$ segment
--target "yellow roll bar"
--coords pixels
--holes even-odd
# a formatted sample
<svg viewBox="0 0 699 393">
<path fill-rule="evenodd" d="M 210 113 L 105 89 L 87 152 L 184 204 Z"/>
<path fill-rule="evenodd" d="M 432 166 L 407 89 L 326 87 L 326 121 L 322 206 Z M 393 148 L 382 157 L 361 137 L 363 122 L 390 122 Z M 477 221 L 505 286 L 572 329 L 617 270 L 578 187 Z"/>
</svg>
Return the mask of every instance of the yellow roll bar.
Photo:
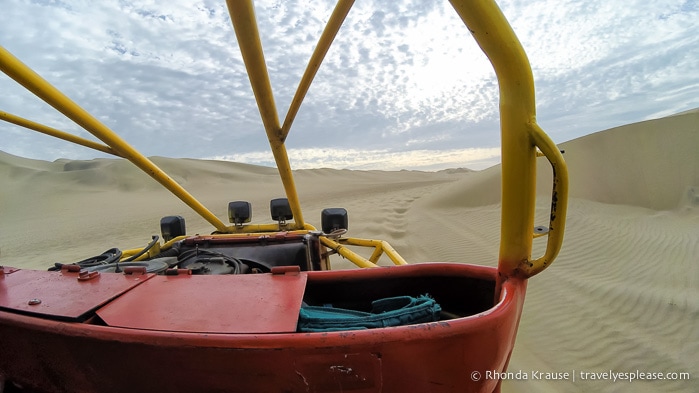
<svg viewBox="0 0 699 393">
<path fill-rule="evenodd" d="M 118 152 L 114 151 L 111 147 L 86 139 L 44 125 L 0 110 L 0 119 L 26 128 L 30 129 L 61 139 L 106 153 L 111 154 L 116 156 L 120 156 Z"/>
<path fill-rule="evenodd" d="M 298 229 L 303 228 L 304 221 L 287 153 L 285 147 L 276 107 L 262 48 L 252 2 L 248 0 L 227 0 L 230 15 L 248 74 L 272 151 L 294 218 L 294 227 Z"/>
<path fill-rule="evenodd" d="M 321 236 L 320 240 L 323 245 L 333 250 L 359 267 L 363 268 L 374 267 L 378 267 L 377 263 L 380 257 L 385 253 L 395 265 L 406 265 L 407 263 L 388 242 L 381 240 L 354 238 L 342 238 L 336 239 L 326 236 Z M 367 259 L 358 254 L 345 246 L 354 246 L 374 248 L 372 255 Z"/>
<path fill-rule="evenodd" d="M 563 240 L 568 187 L 567 168 L 560 152 L 536 123 L 534 84 L 530 64 L 520 43 L 500 9 L 491 1 L 452 0 L 451 3 L 493 65 L 499 82 L 502 149 L 502 208 L 500 253 L 498 266 L 500 281 L 512 276 L 527 278 L 541 271 L 551 263 L 560 249 Z M 536 178 L 536 150 L 537 146 L 551 163 L 554 170 L 553 191 L 547 248 L 544 257 L 532 260 L 532 238 L 531 231 L 534 225 Z"/>
<path fill-rule="evenodd" d="M 288 134 L 294 119 L 307 92 L 328 50 L 347 15 L 355 0 L 339 0 L 328 22 L 310 59 L 291 103 L 281 131 L 280 139 L 284 140 Z"/>
<path fill-rule="evenodd" d="M 126 158 L 169 190 L 209 222 L 220 231 L 226 231 L 227 226 L 182 187 L 146 157 L 132 147 L 118 135 L 40 76 L 20 61 L 2 46 L 0 46 L 0 70 L 40 98 L 102 141 L 112 149 L 120 156 Z"/>
<path fill-rule="evenodd" d="M 552 195 L 547 246 L 544 255 L 532 261 L 524 266 L 527 277 L 530 277 L 542 271 L 555 259 L 559 252 L 562 245 L 567 213 L 568 187 L 568 175 L 567 166 L 560 151 L 540 127 L 534 122 L 531 131 L 533 140 L 542 153 L 548 160 L 552 167 L 553 179 Z"/>
</svg>

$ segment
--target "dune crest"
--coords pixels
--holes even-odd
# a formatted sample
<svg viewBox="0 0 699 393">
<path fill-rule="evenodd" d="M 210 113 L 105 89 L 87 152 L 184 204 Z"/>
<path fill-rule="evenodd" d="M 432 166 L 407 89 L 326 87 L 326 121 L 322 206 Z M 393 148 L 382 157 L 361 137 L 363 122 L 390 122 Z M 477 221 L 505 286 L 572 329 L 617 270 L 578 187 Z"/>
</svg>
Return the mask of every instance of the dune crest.
<svg viewBox="0 0 699 393">
<path fill-rule="evenodd" d="M 580 198 L 609 204 L 637 206 L 657 210 L 667 210 L 697 205 L 699 190 L 699 108 L 665 118 L 645 121 L 602 131 L 560 144 L 559 148 L 565 151 L 564 157 L 569 168 L 571 198 Z M 430 196 L 425 202 L 426 206 L 441 207 L 474 207 L 500 203 L 501 170 L 499 165 L 466 177 L 442 192 Z M 537 176 L 537 194 L 544 198 L 550 194 L 551 184 L 551 169 L 544 157 L 538 159 Z"/>
<path fill-rule="evenodd" d="M 571 195 L 576 198 L 582 198 L 605 203 L 631 205 L 657 210 L 671 210 L 683 206 L 689 193 L 699 185 L 699 111 L 691 111 L 661 119 L 657 119 L 615 128 L 583 137 L 561 145 L 566 151 L 566 160 L 570 166 L 571 186 Z"/>
</svg>

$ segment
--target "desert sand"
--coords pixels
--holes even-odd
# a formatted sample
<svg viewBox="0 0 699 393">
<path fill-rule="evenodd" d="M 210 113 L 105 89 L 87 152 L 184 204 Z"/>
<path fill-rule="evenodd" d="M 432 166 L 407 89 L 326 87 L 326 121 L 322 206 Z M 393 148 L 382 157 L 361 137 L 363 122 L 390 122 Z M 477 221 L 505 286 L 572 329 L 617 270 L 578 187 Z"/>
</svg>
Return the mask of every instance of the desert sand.
<svg viewBox="0 0 699 393">
<path fill-rule="evenodd" d="M 529 282 L 526 302 L 509 371 L 527 373 L 528 380 L 506 380 L 504 392 L 696 392 L 699 376 L 699 109 L 669 117 L 616 128 L 561 144 L 570 172 L 570 204 L 564 244 L 556 263 Z M 116 246 L 123 249 L 141 247 L 159 232 L 159 218 L 178 213 L 186 218 L 189 232 L 210 233 L 211 226 L 129 163 L 118 159 L 36 161 L 0 153 L 0 265 L 44 269 L 56 262 L 74 262 Z M 323 207 L 345 207 L 350 214 L 349 235 L 388 240 L 409 262 L 444 261 L 497 265 L 500 218 L 500 167 L 496 166 L 483 171 L 395 172 L 318 169 L 295 171 L 306 222 L 318 225 Z M 253 202 L 253 222 L 268 222 L 268 200 L 284 195 L 275 169 L 225 162 L 153 157 L 155 162 L 226 222 L 227 201 L 246 200 Z M 690 380 L 620 381 L 582 379 L 579 372 L 609 372 L 690 373 Z M 544 158 L 539 158 L 537 225 L 546 225 L 551 173 Z M 576 381 L 535 380 L 535 373 L 576 373 Z M 544 240 L 535 240 L 535 256 L 543 252 Z M 346 261 L 335 259 L 334 268 L 351 268 Z"/>
</svg>

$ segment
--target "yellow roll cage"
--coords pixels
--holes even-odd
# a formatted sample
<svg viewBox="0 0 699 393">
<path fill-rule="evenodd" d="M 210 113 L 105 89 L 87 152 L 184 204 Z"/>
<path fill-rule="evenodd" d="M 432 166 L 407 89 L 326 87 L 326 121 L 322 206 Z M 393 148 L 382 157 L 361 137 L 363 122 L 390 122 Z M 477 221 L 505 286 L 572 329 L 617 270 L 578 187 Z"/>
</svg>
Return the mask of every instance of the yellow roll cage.
<svg viewBox="0 0 699 393">
<path fill-rule="evenodd" d="M 556 257 L 563 241 L 568 193 L 567 167 L 559 150 L 536 122 L 534 86 L 531 68 L 523 48 L 498 6 L 491 0 L 451 0 L 452 5 L 493 65 L 499 84 L 502 152 L 502 208 L 500 252 L 498 265 L 500 281 L 512 277 L 528 278 L 545 269 Z M 322 61 L 352 5 L 354 0 L 339 0 L 310 59 L 282 124 L 279 120 L 259 34 L 252 0 L 226 0 L 230 15 L 262 120 L 294 218 L 289 230 L 311 231 L 316 229 L 304 221 L 285 145 L 292 123 Z M 225 234 L 271 232 L 278 230 L 278 226 L 272 224 L 237 226 L 226 225 L 187 191 L 153 163 L 105 125 L 0 46 L 0 70 L 102 141 L 105 145 L 88 140 L 0 111 L 0 119 L 62 139 L 127 159 L 156 180 L 216 228 L 216 233 Z M 531 258 L 534 222 L 537 148 L 549 161 L 553 170 L 553 185 L 547 246 L 544 255 L 535 259 Z M 321 243 L 361 267 L 376 267 L 379 258 L 384 252 L 396 265 L 407 263 L 386 241 L 322 236 Z M 367 259 L 350 250 L 346 246 L 374 247 L 374 253 Z M 125 255 L 133 254 L 139 250 L 128 250 Z"/>
</svg>

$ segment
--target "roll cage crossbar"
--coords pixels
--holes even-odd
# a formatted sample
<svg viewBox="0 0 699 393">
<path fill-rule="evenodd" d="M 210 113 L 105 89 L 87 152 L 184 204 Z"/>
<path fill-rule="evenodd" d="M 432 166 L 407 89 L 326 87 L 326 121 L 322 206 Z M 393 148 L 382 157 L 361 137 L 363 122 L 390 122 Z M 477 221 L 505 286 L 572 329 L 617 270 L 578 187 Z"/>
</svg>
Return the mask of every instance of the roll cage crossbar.
<svg viewBox="0 0 699 393">
<path fill-rule="evenodd" d="M 500 253 L 498 266 L 500 282 L 514 276 L 525 278 L 533 276 L 547 267 L 557 255 L 562 244 L 567 206 L 568 182 L 567 168 L 560 152 L 552 141 L 536 123 L 534 84 L 531 68 L 523 48 L 498 6 L 492 1 L 451 0 L 452 5 L 491 62 L 499 81 L 502 152 L 502 212 Z M 304 221 L 285 145 L 292 123 L 320 65 L 352 5 L 354 0 L 339 0 L 307 65 L 283 123 L 279 121 L 256 20 L 252 0 L 226 0 L 230 15 L 262 120 L 294 218 L 289 230 L 312 230 L 316 229 Z M 1 119 L 36 131 L 127 159 L 161 184 L 216 228 L 217 233 L 241 233 L 241 227 L 226 225 L 187 191 L 147 158 L 105 125 L 0 46 L 0 70 L 99 139 L 103 144 L 88 140 L 0 111 Z M 553 183 L 547 245 L 544 255 L 535 259 L 531 257 L 534 221 L 537 148 L 547 159 L 553 168 Z M 375 255 L 385 251 L 397 265 L 406 263 L 386 242 L 366 241 L 369 246 L 376 247 Z M 339 253 L 346 252 L 338 241 L 323 236 L 323 244 Z M 244 226 L 246 232 L 273 230 L 270 225 Z"/>
</svg>

